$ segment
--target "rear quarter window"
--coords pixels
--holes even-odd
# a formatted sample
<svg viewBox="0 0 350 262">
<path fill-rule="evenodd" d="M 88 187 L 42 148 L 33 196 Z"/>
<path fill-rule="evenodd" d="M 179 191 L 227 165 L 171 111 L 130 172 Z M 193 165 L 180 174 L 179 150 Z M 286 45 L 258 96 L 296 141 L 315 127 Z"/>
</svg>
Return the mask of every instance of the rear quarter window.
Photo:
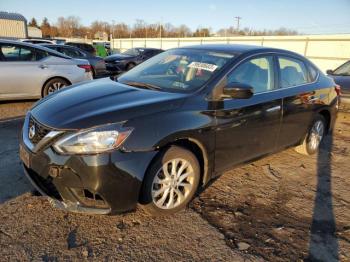
<svg viewBox="0 0 350 262">
<path fill-rule="evenodd" d="M 317 78 L 319 73 L 318 71 L 314 66 L 310 65 L 308 66 L 309 70 L 310 81 L 312 82 L 316 81 Z"/>
</svg>

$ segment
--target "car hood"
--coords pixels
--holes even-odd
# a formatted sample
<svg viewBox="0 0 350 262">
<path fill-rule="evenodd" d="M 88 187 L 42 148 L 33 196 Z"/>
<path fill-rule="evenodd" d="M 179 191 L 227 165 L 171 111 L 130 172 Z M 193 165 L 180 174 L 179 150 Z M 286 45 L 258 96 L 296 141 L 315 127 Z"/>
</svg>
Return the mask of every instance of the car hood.
<svg viewBox="0 0 350 262">
<path fill-rule="evenodd" d="M 108 61 L 106 62 L 111 61 L 120 60 L 133 58 L 134 56 L 127 55 L 123 54 L 116 54 L 108 56 L 105 59 L 105 61 Z"/>
<path fill-rule="evenodd" d="M 187 96 L 186 94 L 173 93 L 137 88 L 126 85 L 113 81 L 109 78 L 105 78 L 76 85 L 66 88 L 41 100 L 31 109 L 31 113 L 34 118 L 41 123 L 49 127 L 56 129 L 82 129 L 109 123 L 116 123 L 147 115 L 175 109 L 179 107 Z"/>
</svg>

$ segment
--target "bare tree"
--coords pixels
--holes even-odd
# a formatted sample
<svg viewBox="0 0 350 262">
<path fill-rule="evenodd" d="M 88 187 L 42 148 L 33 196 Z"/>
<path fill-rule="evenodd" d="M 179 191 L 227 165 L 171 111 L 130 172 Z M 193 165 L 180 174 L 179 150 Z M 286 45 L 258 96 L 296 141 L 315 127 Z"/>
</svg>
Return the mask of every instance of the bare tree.
<svg viewBox="0 0 350 262">
<path fill-rule="evenodd" d="M 66 18 L 63 17 L 59 17 L 57 22 L 57 26 L 59 33 L 61 36 L 70 37 L 77 36 L 81 36 L 80 32 L 81 26 L 80 22 L 80 18 L 75 16 L 70 16 Z"/>
</svg>

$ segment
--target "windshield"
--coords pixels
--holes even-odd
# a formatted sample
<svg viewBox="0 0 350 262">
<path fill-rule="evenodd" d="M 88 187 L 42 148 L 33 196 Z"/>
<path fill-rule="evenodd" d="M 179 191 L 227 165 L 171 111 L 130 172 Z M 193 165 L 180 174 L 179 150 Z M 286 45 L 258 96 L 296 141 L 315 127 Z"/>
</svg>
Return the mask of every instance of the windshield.
<svg viewBox="0 0 350 262">
<path fill-rule="evenodd" d="M 334 71 L 334 75 L 343 75 L 350 76 L 350 61 L 342 65 Z"/>
<path fill-rule="evenodd" d="M 148 60 L 119 77 L 117 81 L 127 84 L 128 82 L 141 83 L 148 85 L 156 86 L 165 91 L 171 91 L 186 92 L 195 90 L 202 86 L 222 68 L 235 55 L 231 54 L 209 51 L 186 49 L 174 49 L 162 53 Z"/>
<path fill-rule="evenodd" d="M 130 49 L 129 49 L 123 52 L 122 54 L 126 55 L 135 56 L 139 55 L 140 53 L 138 49 L 134 48 Z"/>
</svg>

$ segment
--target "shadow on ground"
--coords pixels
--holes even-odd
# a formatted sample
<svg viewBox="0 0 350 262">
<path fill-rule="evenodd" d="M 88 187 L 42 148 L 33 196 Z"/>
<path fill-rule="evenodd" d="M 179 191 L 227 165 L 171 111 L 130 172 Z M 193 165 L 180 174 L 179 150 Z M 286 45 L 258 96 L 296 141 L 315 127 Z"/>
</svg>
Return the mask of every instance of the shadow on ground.
<svg viewBox="0 0 350 262">
<path fill-rule="evenodd" d="M 339 249 L 338 240 L 336 234 L 336 221 L 333 208 L 332 177 L 332 156 L 333 138 L 331 134 L 324 139 L 321 149 L 318 153 L 317 160 L 317 184 L 316 193 L 311 226 L 308 261 L 339 261 Z"/>
<path fill-rule="evenodd" d="M 23 123 L 23 119 L 17 119 L 19 120 L 7 121 L 0 121 L 0 141 L 1 145 L 0 150 L 0 204 L 3 203 L 12 198 L 14 198 L 24 193 L 32 191 L 33 189 L 29 182 L 23 174 L 22 168 L 20 164 L 18 153 L 18 142 L 21 128 Z"/>
</svg>

